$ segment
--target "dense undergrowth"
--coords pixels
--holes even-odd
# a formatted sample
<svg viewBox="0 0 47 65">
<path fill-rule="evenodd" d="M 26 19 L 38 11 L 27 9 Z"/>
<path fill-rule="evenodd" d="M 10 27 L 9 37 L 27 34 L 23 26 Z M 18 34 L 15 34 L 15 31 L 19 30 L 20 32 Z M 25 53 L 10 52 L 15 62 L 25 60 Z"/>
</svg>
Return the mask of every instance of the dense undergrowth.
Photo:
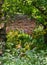
<svg viewBox="0 0 47 65">
<path fill-rule="evenodd" d="M 1 13 L 0 18 L 1 16 L 0 21 L 0 23 L 5 22 L 6 24 L 7 20 L 11 19 L 10 20 L 12 19 L 15 20 L 15 15 L 18 13 L 28 15 L 30 19 L 31 18 L 32 19 L 33 18 L 34 20 L 34 17 L 37 22 L 37 23 L 41 24 L 39 23 L 43 24 L 44 28 L 44 30 L 42 26 L 39 26 L 34 30 L 32 35 L 31 36 L 27 34 L 26 34 L 22 31 L 17 31 L 19 30 L 14 31 L 10 31 L 7 35 L 6 38 L 7 36 L 7 40 L 5 44 L 4 54 L 3 54 L 1 58 L 0 56 L 0 62 L 1 60 L 0 64 L 2 61 L 2 64 L 0 65 L 47 65 L 47 42 L 45 44 L 45 41 L 46 39 L 47 40 L 47 0 L 1 0 L 0 1 L 2 4 L 0 9 L 1 9 L 0 15 Z M 44 36 L 45 38 L 45 39 L 44 41 Z M 2 2 L 4 1 L 4 3 Z"/>
<path fill-rule="evenodd" d="M 41 26 L 37 27 L 34 29 L 34 31 L 32 35 L 29 35 L 25 33 L 22 31 L 14 30 L 16 31 L 11 31 L 7 34 L 6 38 L 7 36 L 7 41 L 6 41 L 4 53 L 0 59 L 2 61 L 2 65 L 47 65 L 47 50 L 46 45 L 44 41 L 44 33 L 46 32 L 43 31 L 43 27 Z"/>
</svg>

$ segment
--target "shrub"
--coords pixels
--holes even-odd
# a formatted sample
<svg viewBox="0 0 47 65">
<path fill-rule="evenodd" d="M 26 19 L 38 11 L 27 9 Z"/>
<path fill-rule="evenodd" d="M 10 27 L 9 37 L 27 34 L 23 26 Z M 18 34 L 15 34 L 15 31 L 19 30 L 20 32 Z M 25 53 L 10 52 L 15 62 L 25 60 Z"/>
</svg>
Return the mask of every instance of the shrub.
<svg viewBox="0 0 47 65">
<path fill-rule="evenodd" d="M 2 60 L 3 61 L 3 65 L 47 65 L 47 57 L 46 53 L 47 55 L 47 50 L 43 51 L 45 50 L 41 50 L 38 52 L 31 50 L 33 51 L 26 51 L 25 56 L 23 57 L 17 56 L 19 57 L 14 57 L 12 54 L 6 53 L 2 56 L 4 56 Z"/>
<path fill-rule="evenodd" d="M 46 45 L 45 46 L 44 37 L 45 32 L 43 27 L 44 26 L 40 25 L 36 27 L 33 32 L 32 37 L 32 42 L 33 46 L 39 48 L 37 49 L 42 49 L 43 48 L 44 49 Z"/>
<path fill-rule="evenodd" d="M 32 37 L 29 35 L 21 31 L 17 31 L 19 30 L 15 31 L 10 31 L 7 35 L 7 40 L 6 44 L 7 48 L 19 48 L 17 47 L 21 48 L 19 47 L 24 48 L 25 46 L 28 47 L 29 47 L 30 44 L 32 40 Z M 29 48 L 27 48 L 27 49 L 28 49 Z"/>
<path fill-rule="evenodd" d="M 16 31 L 11 31 L 7 34 L 7 38 L 6 47 L 10 49 L 14 48 L 18 48 L 16 49 L 21 48 L 19 49 L 23 48 L 27 50 L 30 50 L 28 49 L 32 50 L 34 48 L 39 49 L 43 49 L 41 48 L 45 49 L 46 46 L 44 42 L 44 37 L 45 31 L 43 30 L 43 26 L 40 25 L 34 29 L 32 36 L 25 33 L 21 31 L 15 30 Z"/>
<path fill-rule="evenodd" d="M 3 64 L 1 65 L 47 65 L 47 49 L 44 43 L 44 34 L 43 27 L 39 26 L 40 27 L 35 28 L 33 33 L 32 36 L 29 35 L 21 31 L 15 30 L 17 31 L 10 31 L 7 35 L 6 48 L 2 58 L 1 59 L 1 60 Z M 45 49 L 45 50 L 44 51 L 44 49 Z"/>
</svg>

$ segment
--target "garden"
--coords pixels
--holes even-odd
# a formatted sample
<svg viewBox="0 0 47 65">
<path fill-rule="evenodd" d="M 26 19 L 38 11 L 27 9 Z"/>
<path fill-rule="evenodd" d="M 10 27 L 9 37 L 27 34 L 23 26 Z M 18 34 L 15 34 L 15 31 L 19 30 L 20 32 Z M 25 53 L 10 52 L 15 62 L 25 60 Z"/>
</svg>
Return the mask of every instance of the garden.
<svg viewBox="0 0 47 65">
<path fill-rule="evenodd" d="M 0 48 L 0 52 L 2 48 L 2 54 L 0 54 L 0 65 L 47 65 L 47 0 L 0 0 L 0 6 L 1 6 L 0 10 L 0 25 L 2 22 L 3 24 L 4 22 L 5 27 L 6 25 L 6 23 L 10 21 L 8 20 L 11 20 L 15 22 L 15 15 L 18 14 L 23 14 L 28 16 L 30 20 L 31 19 L 35 19 L 36 26 L 35 27 L 32 33 L 30 34 L 25 33 L 24 30 L 20 30 L 16 29 L 15 30 L 11 30 L 7 33 L 5 32 L 4 34 L 6 35 L 3 37 L 2 38 L 5 40 L 1 41 L 0 40 L 0 44 L 3 43 L 2 47 L 1 45 Z M 1 29 L 0 33 L 0 37 L 1 39 L 2 34 L 1 33 L 2 29 L 1 25 L 0 26 L 0 31 Z M 6 32 L 6 27 L 5 29 Z M 4 28 L 3 29 L 4 31 Z M 5 36 L 5 39 L 4 38 Z"/>
</svg>

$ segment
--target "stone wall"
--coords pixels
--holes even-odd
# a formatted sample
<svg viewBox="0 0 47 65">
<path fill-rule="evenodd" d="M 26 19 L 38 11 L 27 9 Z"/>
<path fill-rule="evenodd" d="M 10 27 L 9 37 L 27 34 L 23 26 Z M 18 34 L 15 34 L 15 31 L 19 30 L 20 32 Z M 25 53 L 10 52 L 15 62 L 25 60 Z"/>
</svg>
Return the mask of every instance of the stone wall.
<svg viewBox="0 0 47 65">
<path fill-rule="evenodd" d="M 15 30 L 16 29 L 20 30 L 24 30 L 25 33 L 32 34 L 33 28 L 34 30 L 36 23 L 35 25 L 35 20 L 25 19 L 16 19 L 14 22 L 10 21 L 12 22 L 8 22 L 6 26 L 8 26 L 6 28 L 6 32 L 9 32 L 11 30 Z"/>
</svg>

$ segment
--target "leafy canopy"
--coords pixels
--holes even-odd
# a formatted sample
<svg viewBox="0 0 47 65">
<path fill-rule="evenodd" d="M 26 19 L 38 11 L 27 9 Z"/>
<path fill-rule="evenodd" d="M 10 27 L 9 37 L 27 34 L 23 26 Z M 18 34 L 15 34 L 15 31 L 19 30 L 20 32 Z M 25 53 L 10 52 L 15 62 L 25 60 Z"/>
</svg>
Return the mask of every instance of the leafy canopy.
<svg viewBox="0 0 47 65">
<path fill-rule="evenodd" d="M 6 13 L 6 17 L 8 18 L 12 17 L 18 13 L 26 14 L 27 15 L 31 18 L 34 18 L 38 21 L 46 25 L 47 23 L 47 0 L 4 0 L 4 4 L 2 5 L 3 9 L 3 13 Z"/>
</svg>

